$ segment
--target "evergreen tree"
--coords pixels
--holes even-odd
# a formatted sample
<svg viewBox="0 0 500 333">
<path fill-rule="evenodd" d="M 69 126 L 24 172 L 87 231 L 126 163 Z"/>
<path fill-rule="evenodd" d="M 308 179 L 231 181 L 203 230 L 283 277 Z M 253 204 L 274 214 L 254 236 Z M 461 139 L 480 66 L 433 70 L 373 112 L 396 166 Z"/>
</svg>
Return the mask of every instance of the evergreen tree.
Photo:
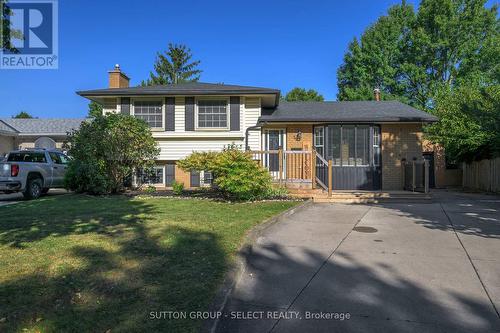
<svg viewBox="0 0 500 333">
<path fill-rule="evenodd" d="M 148 80 L 141 83 L 142 86 L 153 85 L 176 84 L 187 82 L 194 82 L 198 81 L 202 72 L 202 70 L 197 69 L 201 61 L 191 61 L 192 55 L 191 50 L 184 45 L 180 45 L 169 43 L 168 50 L 163 53 L 165 54 L 158 53 L 154 68 L 155 73 L 151 72 Z"/>
</svg>

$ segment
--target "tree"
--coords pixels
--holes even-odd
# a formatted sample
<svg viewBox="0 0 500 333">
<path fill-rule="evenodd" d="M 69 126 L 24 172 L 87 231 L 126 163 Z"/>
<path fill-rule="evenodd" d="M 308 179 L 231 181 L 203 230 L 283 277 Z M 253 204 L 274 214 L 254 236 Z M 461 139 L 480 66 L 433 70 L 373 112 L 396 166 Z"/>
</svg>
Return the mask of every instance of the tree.
<svg viewBox="0 0 500 333">
<path fill-rule="evenodd" d="M 455 89 L 446 86 L 441 88 L 436 97 L 434 114 L 440 117 L 440 121 L 426 128 L 426 133 L 429 139 L 444 146 L 448 155 L 459 161 L 469 161 L 473 159 L 489 158 L 500 155 L 500 84 L 487 84 L 480 78 L 475 78 Z"/>
<path fill-rule="evenodd" d="M 489 9 L 485 7 L 486 0 L 423 0 L 417 12 L 404 2 L 390 8 L 387 15 L 381 17 L 363 33 L 359 42 L 355 39 L 350 45 L 344 57 L 344 61 L 338 71 L 339 100 L 371 99 L 373 88 L 381 88 L 382 99 L 398 99 L 418 107 L 430 109 L 433 105 L 433 98 L 443 85 L 454 86 L 478 73 L 498 80 L 500 71 L 498 61 L 500 40 L 496 5 Z"/>
<path fill-rule="evenodd" d="M 287 93 L 284 99 L 289 102 L 296 101 L 324 101 L 324 97 L 315 90 L 311 89 L 307 90 L 303 88 L 297 87 L 295 87 Z"/>
<path fill-rule="evenodd" d="M 117 193 L 123 190 L 125 181 L 131 177 L 134 170 L 151 168 L 154 164 L 154 160 L 160 152 L 147 124 L 143 121 L 134 117 L 111 113 L 107 115 L 97 117 L 91 121 L 82 123 L 80 128 L 70 134 L 66 145 L 69 155 L 73 158 L 68 167 L 65 179 L 65 186 L 71 190 L 93 194 Z"/>
<path fill-rule="evenodd" d="M 91 101 L 88 105 L 88 117 L 93 118 L 103 115 L 103 109 L 102 105 L 94 101 Z"/>
<path fill-rule="evenodd" d="M 197 69 L 201 61 L 191 61 L 192 55 L 191 50 L 184 45 L 180 45 L 169 43 L 168 47 L 168 51 L 165 51 L 164 54 L 158 53 L 154 66 L 155 73 L 150 72 L 150 77 L 147 81 L 143 81 L 141 85 L 146 86 L 153 85 L 176 84 L 186 82 L 195 82 L 199 80 L 202 70 Z"/>
<path fill-rule="evenodd" d="M 20 112 L 16 115 L 11 118 L 18 119 L 30 119 L 34 118 L 34 117 L 25 111 L 22 111 Z"/>
<path fill-rule="evenodd" d="M 20 40 L 25 39 L 21 31 L 16 29 L 12 29 L 11 25 L 10 18 L 14 13 L 10 8 L 7 0 L 0 0 L 0 24 L 2 24 L 0 31 L 3 35 L 0 35 L 0 49 L 16 53 L 20 52 L 12 45 L 12 39 L 16 39 Z"/>
</svg>

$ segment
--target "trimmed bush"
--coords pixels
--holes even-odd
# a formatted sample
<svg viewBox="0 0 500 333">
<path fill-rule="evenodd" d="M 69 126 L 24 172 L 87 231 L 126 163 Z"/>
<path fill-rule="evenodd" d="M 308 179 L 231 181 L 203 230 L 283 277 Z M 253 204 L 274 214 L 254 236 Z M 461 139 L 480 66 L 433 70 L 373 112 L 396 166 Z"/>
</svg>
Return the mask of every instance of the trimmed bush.
<svg viewBox="0 0 500 333">
<path fill-rule="evenodd" d="M 172 185 L 174 194 L 177 195 L 181 195 L 183 193 L 184 189 L 184 185 L 183 183 L 174 181 Z"/>
<path fill-rule="evenodd" d="M 228 199 L 241 200 L 253 200 L 263 198 L 271 189 L 271 178 L 267 171 L 254 161 L 249 153 L 239 150 L 234 145 L 225 149 L 221 152 L 195 152 L 185 159 L 178 162 L 179 167 L 186 171 L 193 170 L 203 170 L 212 172 L 214 179 L 214 188 L 220 192 Z"/>
</svg>

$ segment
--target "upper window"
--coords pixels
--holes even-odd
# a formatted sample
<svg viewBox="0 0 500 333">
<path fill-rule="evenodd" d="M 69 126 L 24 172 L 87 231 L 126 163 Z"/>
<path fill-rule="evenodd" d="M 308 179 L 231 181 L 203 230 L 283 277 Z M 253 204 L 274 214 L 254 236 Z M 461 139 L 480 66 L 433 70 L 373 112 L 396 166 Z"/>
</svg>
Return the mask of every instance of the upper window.
<svg viewBox="0 0 500 333">
<path fill-rule="evenodd" d="M 198 128 L 228 128 L 228 114 L 227 116 L 228 109 L 227 104 L 227 100 L 221 99 L 223 100 L 198 100 Z"/>
<path fill-rule="evenodd" d="M 134 101 L 134 116 L 145 121 L 150 127 L 155 128 L 163 128 L 163 122 L 162 101 Z"/>
</svg>

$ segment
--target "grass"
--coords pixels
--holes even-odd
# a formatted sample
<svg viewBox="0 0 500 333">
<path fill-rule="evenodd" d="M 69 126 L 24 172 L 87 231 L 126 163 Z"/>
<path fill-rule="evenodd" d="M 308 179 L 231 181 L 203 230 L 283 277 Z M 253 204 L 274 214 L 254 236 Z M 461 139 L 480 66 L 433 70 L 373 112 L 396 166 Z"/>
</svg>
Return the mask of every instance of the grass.
<svg viewBox="0 0 500 333">
<path fill-rule="evenodd" d="M 199 328 L 200 320 L 185 320 L 150 319 L 151 311 L 203 311 L 208 307 L 247 230 L 264 220 L 293 206 L 295 202 L 226 203 L 195 199 L 137 198 L 132 199 L 121 196 L 101 198 L 77 195 L 46 197 L 38 200 L 0 207 L 0 332 L 151 332 L 155 331 L 178 332 L 193 332 Z"/>
</svg>

